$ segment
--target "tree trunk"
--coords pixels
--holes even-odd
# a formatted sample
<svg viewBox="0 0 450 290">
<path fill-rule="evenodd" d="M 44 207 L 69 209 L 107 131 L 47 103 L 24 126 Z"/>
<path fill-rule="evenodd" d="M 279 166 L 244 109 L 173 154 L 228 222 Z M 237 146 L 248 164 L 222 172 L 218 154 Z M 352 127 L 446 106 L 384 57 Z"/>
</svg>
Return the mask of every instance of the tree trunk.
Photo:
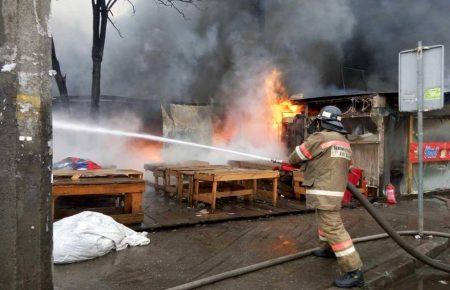
<svg viewBox="0 0 450 290">
<path fill-rule="evenodd" d="M 106 29 L 108 18 L 108 9 L 105 0 L 92 0 L 93 18 L 93 35 L 92 56 L 93 66 L 92 73 L 91 96 L 91 118 L 97 118 L 99 114 L 99 108 L 101 89 L 101 65 L 103 54 L 106 36 Z"/>
<path fill-rule="evenodd" d="M 99 111 L 100 92 L 101 70 L 101 60 L 93 58 L 92 82 L 91 91 L 92 100 L 91 101 L 91 113 L 92 117 L 96 117 L 98 115 Z"/>
<path fill-rule="evenodd" d="M 59 62 L 57 58 L 54 44 L 53 37 L 51 41 L 52 45 L 52 69 L 56 71 L 56 75 L 54 76 L 59 92 L 64 108 L 67 113 L 70 113 L 70 102 L 68 96 L 68 92 L 66 84 L 66 76 L 63 76 L 61 70 Z"/>
</svg>

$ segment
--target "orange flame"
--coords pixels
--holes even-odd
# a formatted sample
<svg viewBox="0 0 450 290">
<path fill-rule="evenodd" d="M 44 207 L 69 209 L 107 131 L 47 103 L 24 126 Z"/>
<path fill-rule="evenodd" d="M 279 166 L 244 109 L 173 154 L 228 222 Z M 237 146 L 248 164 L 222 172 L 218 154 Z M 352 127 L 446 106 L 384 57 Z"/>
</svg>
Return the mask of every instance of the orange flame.
<svg viewBox="0 0 450 290">
<path fill-rule="evenodd" d="M 281 127 L 284 117 L 292 117 L 302 112 L 302 106 L 293 104 L 288 97 L 288 92 L 282 80 L 282 75 L 279 70 L 273 69 L 263 77 L 262 88 L 255 88 L 255 92 L 262 89 L 262 100 L 253 103 L 254 107 L 248 108 L 243 108 L 239 105 L 229 109 L 228 113 L 225 117 L 225 122 L 221 119 L 214 124 L 214 133 L 213 142 L 215 145 L 226 144 L 239 134 L 243 136 L 254 145 L 264 145 L 268 142 L 279 142 L 281 135 Z M 249 98 L 261 96 L 260 92 L 255 96 L 249 96 Z"/>
<path fill-rule="evenodd" d="M 265 82 L 266 96 L 268 104 L 270 107 L 272 115 L 271 121 L 272 127 L 277 130 L 281 127 L 282 122 L 284 117 L 293 117 L 296 115 L 301 113 L 302 107 L 298 105 L 293 104 L 288 98 L 287 90 L 283 83 L 281 79 L 281 72 L 276 69 L 274 69 L 271 73 L 266 79 Z"/>
<path fill-rule="evenodd" d="M 127 145 L 129 150 L 133 150 L 136 156 L 145 156 L 145 161 L 152 162 L 161 162 L 163 161 L 162 154 L 163 144 L 161 143 L 146 140 L 138 139 L 133 139 L 129 141 Z"/>
</svg>

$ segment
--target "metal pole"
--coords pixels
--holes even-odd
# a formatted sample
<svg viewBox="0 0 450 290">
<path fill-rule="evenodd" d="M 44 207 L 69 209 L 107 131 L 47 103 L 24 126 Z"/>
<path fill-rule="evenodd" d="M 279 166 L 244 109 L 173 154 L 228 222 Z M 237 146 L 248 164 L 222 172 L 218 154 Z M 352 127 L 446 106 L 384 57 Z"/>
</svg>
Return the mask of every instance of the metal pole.
<svg viewBox="0 0 450 290">
<path fill-rule="evenodd" d="M 417 122 L 418 142 L 418 162 L 419 160 L 418 177 L 418 231 L 421 238 L 423 235 L 424 227 L 423 220 L 424 216 L 423 199 L 423 110 L 424 106 L 423 93 L 423 52 L 422 43 L 423 42 L 419 41 L 417 51 L 417 85 L 418 111 L 417 116 L 418 124 Z"/>
</svg>

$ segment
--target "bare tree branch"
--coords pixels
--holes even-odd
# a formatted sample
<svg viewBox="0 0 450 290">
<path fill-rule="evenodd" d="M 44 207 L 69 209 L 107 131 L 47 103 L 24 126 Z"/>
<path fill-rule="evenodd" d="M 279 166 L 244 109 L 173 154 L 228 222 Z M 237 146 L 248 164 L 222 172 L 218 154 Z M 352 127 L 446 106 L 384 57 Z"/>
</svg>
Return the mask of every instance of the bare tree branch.
<svg viewBox="0 0 450 290">
<path fill-rule="evenodd" d="M 156 2 L 162 5 L 167 7 L 171 7 L 175 9 L 186 21 L 187 19 L 184 13 L 175 3 L 178 2 L 186 4 L 195 4 L 193 3 L 197 0 L 156 0 Z"/>
<path fill-rule="evenodd" d="M 135 15 L 135 11 L 136 12 L 134 4 L 130 1 L 132 0 L 127 0 L 127 2 L 131 5 L 133 13 L 133 15 Z"/>
<path fill-rule="evenodd" d="M 106 5 L 106 7 L 108 11 L 111 10 L 111 9 L 115 4 L 118 0 L 109 0 Z"/>
<path fill-rule="evenodd" d="M 109 16 L 108 15 L 108 19 L 109 21 L 115 29 L 121 38 L 124 38 L 122 34 L 121 33 L 121 32 Z"/>
</svg>

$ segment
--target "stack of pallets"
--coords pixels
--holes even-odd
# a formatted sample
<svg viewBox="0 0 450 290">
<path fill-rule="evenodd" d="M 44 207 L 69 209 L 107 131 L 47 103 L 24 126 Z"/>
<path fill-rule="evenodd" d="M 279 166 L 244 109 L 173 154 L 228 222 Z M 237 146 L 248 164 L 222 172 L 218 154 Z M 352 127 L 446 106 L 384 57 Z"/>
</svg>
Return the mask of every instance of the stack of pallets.
<svg viewBox="0 0 450 290">
<path fill-rule="evenodd" d="M 85 170 L 81 171 L 75 170 L 53 170 L 52 196 L 53 214 L 54 219 L 56 219 L 75 214 L 83 210 L 89 210 L 101 212 L 108 214 L 117 221 L 124 224 L 133 224 L 142 222 L 144 216 L 142 212 L 142 195 L 145 190 L 145 183 L 142 172 L 134 170 L 122 169 L 98 169 L 94 170 Z M 118 206 L 110 207 L 82 208 L 64 208 L 60 209 L 55 207 L 57 199 L 64 197 L 86 197 L 93 201 L 100 196 L 116 197 L 120 199 Z"/>
</svg>

